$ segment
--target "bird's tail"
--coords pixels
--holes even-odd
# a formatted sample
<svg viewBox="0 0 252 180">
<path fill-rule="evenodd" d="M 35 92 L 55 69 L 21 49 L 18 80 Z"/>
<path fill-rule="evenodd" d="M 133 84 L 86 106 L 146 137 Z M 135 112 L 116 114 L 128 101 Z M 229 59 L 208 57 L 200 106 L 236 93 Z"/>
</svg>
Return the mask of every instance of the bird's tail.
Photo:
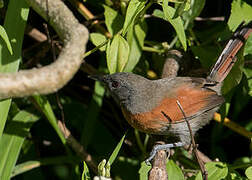
<svg viewBox="0 0 252 180">
<path fill-rule="evenodd" d="M 226 77 L 232 68 L 237 59 L 236 57 L 235 57 L 240 48 L 241 48 L 252 32 L 252 21 L 247 24 L 245 26 L 243 21 L 236 30 L 232 37 L 228 42 L 225 47 L 214 66 L 211 71 L 209 76 L 208 77 L 209 80 L 219 83 L 223 81 Z"/>
</svg>

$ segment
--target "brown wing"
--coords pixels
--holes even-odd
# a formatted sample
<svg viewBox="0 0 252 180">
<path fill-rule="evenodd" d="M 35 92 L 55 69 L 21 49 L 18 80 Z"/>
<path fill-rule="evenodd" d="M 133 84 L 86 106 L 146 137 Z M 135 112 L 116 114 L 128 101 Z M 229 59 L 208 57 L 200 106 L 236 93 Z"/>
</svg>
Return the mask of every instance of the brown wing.
<svg viewBox="0 0 252 180">
<path fill-rule="evenodd" d="M 184 117 L 182 113 L 177 104 L 177 100 L 179 101 L 186 115 L 189 120 L 199 115 L 220 105 L 224 102 L 224 101 L 223 97 L 219 96 L 215 91 L 202 87 L 198 87 L 193 85 L 194 84 L 184 84 L 182 85 L 176 89 L 176 96 L 172 97 L 168 97 L 164 99 L 160 106 L 156 108 L 155 113 L 156 114 L 161 113 L 164 117 L 164 118 L 172 123 L 174 123 L 179 122 L 184 120 Z"/>
</svg>

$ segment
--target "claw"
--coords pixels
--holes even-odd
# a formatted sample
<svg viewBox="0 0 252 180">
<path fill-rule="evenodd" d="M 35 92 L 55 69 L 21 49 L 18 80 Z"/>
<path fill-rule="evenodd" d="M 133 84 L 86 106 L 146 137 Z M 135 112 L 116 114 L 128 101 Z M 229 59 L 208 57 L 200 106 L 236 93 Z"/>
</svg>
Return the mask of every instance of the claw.
<svg viewBox="0 0 252 180">
<path fill-rule="evenodd" d="M 161 150 L 165 150 L 169 152 L 170 154 L 170 148 L 179 147 L 184 146 L 185 144 L 181 142 L 176 143 L 170 144 L 155 145 L 152 150 L 150 154 L 149 158 L 146 159 L 145 162 L 147 165 L 151 165 L 150 161 L 152 161 L 152 160 L 155 156 L 157 152 Z"/>
</svg>

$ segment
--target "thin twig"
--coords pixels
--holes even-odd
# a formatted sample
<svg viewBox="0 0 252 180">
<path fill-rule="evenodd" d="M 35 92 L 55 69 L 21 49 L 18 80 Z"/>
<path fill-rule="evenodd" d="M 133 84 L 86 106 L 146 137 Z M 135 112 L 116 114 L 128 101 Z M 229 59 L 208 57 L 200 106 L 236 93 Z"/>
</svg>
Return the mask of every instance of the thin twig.
<svg viewBox="0 0 252 180">
<path fill-rule="evenodd" d="M 196 16 L 195 21 L 224 21 L 225 19 L 225 17 L 223 16 L 219 16 L 221 17 L 207 17 L 209 18 L 197 17 Z"/>
<path fill-rule="evenodd" d="M 28 48 L 23 51 L 24 56 L 25 58 L 27 53 L 28 55 L 30 51 L 31 52 L 35 50 L 36 53 L 32 57 L 28 57 L 28 59 L 23 65 L 24 68 L 30 68 L 35 66 L 39 64 L 40 60 L 45 57 L 48 51 L 50 50 L 50 46 L 48 44 L 43 42 L 43 43 L 40 42 Z"/>
<path fill-rule="evenodd" d="M 64 131 L 65 131 L 66 131 L 66 127 L 65 120 L 64 110 L 62 104 L 61 104 L 58 92 L 57 91 L 56 96 L 57 104 L 60 110 L 61 115 L 61 119 L 63 123 Z M 63 132 L 65 133 L 67 132 L 65 132 Z"/>
<path fill-rule="evenodd" d="M 202 175 L 203 179 L 206 180 L 208 179 L 208 174 L 206 170 L 203 162 L 200 158 L 199 153 L 198 155 L 197 144 L 196 146 L 194 138 L 190 124 L 184 111 L 179 101 L 180 100 L 177 100 L 177 104 L 179 107 L 184 117 L 188 127 L 190 133 L 192 145 L 194 154 L 197 160 L 200 167 L 200 168 Z"/>
<path fill-rule="evenodd" d="M 35 40 L 39 42 L 43 42 L 47 40 L 47 38 L 45 34 L 40 31 L 36 28 L 33 27 L 29 25 L 27 25 L 26 30 L 26 32 L 25 33 L 29 36 Z"/>
<path fill-rule="evenodd" d="M 43 23 L 44 28 L 46 32 L 47 38 L 47 40 L 51 47 L 51 51 L 53 55 L 53 61 L 56 61 L 56 57 L 55 48 L 53 40 L 50 35 L 49 28 L 48 30 L 48 25 L 45 23 Z"/>
<path fill-rule="evenodd" d="M 76 8 L 80 13 L 86 20 L 91 20 L 95 19 L 95 17 L 90 10 L 89 10 L 80 2 L 76 0 L 69 0 L 69 1 L 72 5 L 76 7 Z M 108 38 L 111 38 L 112 36 L 104 27 L 100 25 L 98 20 L 94 20 L 92 24 L 93 25 L 94 25 L 97 30 L 103 34 Z"/>
<path fill-rule="evenodd" d="M 48 43 L 49 43 L 51 47 L 51 51 L 53 55 L 53 61 L 56 61 L 56 55 L 54 42 L 50 35 L 49 28 L 48 30 L 48 25 L 45 23 L 43 24 L 46 32 Z M 65 118 L 62 104 L 61 104 L 58 92 L 55 93 L 56 97 L 57 104 L 60 110 L 61 114 L 61 119 L 63 123 L 64 131 L 66 131 Z"/>
<path fill-rule="evenodd" d="M 97 168 L 98 167 L 97 164 L 93 159 L 91 155 L 87 152 L 86 151 L 82 145 L 72 136 L 70 131 L 69 131 L 66 126 L 64 131 L 64 126 L 61 121 L 58 121 L 58 125 L 65 137 L 67 141 L 67 144 L 72 147 L 72 148 L 81 159 L 85 161 L 95 174 L 97 174 L 98 171 Z"/>
<path fill-rule="evenodd" d="M 206 163 L 214 161 L 212 160 L 207 156 L 205 154 L 198 150 L 197 153 L 198 151 L 198 155 L 203 162 Z M 190 145 L 185 145 L 184 147 L 185 149 L 189 149 L 190 147 Z"/>
<path fill-rule="evenodd" d="M 252 64 L 252 60 L 250 59 L 245 61 L 244 62 L 245 67 L 246 66 Z"/>
</svg>

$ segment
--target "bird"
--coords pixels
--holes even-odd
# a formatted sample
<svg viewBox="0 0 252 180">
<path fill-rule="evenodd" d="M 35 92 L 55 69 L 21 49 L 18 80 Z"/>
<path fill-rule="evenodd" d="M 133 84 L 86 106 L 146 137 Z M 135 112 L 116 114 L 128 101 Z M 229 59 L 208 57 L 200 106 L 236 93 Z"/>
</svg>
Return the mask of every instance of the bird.
<svg viewBox="0 0 252 180">
<path fill-rule="evenodd" d="M 214 114 L 225 101 L 221 93 L 221 87 L 223 81 L 229 73 L 236 60 L 236 54 L 243 45 L 251 33 L 252 31 L 252 21 L 247 24 L 241 23 L 227 44 L 211 70 L 207 78 L 188 77 L 169 77 L 155 80 L 151 80 L 136 74 L 125 72 L 121 72 L 108 75 L 93 75 L 89 78 L 100 81 L 106 86 L 114 100 L 120 105 L 123 114 L 125 118 L 132 127 L 140 131 L 148 134 L 161 135 L 167 136 L 170 141 L 169 144 L 155 145 L 152 150 L 149 157 L 146 162 L 150 162 L 159 150 L 168 150 L 174 147 L 179 147 L 191 144 L 191 138 L 186 119 L 188 120 L 193 135 L 202 127 L 209 123 Z M 184 111 L 183 113 L 177 103 L 179 102 Z"/>
</svg>

